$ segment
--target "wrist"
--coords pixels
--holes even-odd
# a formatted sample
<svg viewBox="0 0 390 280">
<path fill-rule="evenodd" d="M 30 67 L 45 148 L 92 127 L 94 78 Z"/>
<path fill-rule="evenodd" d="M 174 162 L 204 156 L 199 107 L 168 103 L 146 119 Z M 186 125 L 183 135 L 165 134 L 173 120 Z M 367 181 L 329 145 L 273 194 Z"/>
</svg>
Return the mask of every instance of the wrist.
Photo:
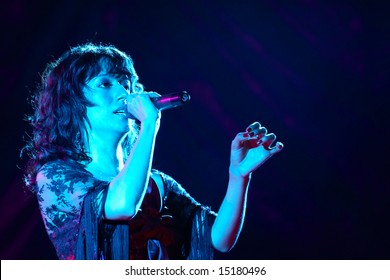
<svg viewBox="0 0 390 280">
<path fill-rule="evenodd" d="M 157 130 L 159 127 L 160 120 L 159 118 L 153 119 L 148 118 L 148 119 L 143 120 L 140 124 L 140 129 L 143 130 Z"/>
<path fill-rule="evenodd" d="M 234 172 L 234 170 L 229 170 L 229 181 L 228 185 L 227 194 L 226 195 L 229 201 L 235 200 L 243 195 L 247 192 L 249 186 L 251 174 L 245 175 L 244 175 Z"/>
<path fill-rule="evenodd" d="M 237 168 L 230 166 L 229 169 L 229 176 L 230 180 L 238 181 L 242 181 L 247 182 L 249 181 L 252 173 L 246 174 L 242 172 Z"/>
</svg>

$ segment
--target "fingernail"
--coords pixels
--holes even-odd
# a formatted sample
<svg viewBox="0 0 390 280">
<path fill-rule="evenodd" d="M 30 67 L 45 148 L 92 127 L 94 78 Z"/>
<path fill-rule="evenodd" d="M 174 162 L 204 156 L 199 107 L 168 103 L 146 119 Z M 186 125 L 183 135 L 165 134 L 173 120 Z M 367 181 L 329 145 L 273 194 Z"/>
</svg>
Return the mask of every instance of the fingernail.
<svg viewBox="0 0 390 280">
<path fill-rule="evenodd" d="M 247 133 L 243 133 L 243 137 L 246 138 L 250 137 L 249 136 L 249 134 Z"/>
<path fill-rule="evenodd" d="M 252 128 L 250 127 L 249 126 L 246 130 L 248 133 L 252 131 Z"/>
<path fill-rule="evenodd" d="M 256 134 L 253 132 L 251 132 L 249 133 L 250 137 L 252 137 Z"/>
</svg>

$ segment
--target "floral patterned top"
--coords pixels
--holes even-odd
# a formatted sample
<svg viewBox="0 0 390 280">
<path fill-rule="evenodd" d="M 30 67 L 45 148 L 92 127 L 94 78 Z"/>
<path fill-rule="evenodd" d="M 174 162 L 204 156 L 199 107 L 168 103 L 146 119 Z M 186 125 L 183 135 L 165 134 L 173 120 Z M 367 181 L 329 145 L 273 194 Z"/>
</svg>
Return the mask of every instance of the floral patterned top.
<svg viewBox="0 0 390 280">
<path fill-rule="evenodd" d="M 159 188 L 154 180 L 150 180 L 146 196 L 140 210 L 134 218 L 126 222 L 104 220 L 103 215 L 103 207 L 109 182 L 98 180 L 79 163 L 60 160 L 45 163 L 41 168 L 37 176 L 37 197 L 43 219 L 48 235 L 56 250 L 59 259 L 210 259 L 214 256 L 211 244 L 211 227 L 216 215 L 213 211 L 197 202 L 171 177 L 157 170 L 152 170 L 152 174 L 160 176 L 164 190 L 164 196 L 160 196 Z"/>
</svg>

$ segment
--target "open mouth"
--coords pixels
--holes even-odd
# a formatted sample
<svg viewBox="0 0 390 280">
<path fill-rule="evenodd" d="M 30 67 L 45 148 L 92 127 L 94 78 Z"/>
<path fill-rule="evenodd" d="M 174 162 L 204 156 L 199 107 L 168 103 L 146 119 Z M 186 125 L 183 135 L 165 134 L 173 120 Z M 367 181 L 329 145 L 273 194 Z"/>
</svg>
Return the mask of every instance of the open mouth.
<svg viewBox="0 0 390 280">
<path fill-rule="evenodd" d="M 117 109 L 113 112 L 114 114 L 126 116 L 126 112 L 125 111 L 124 106 L 121 107 Z"/>
<path fill-rule="evenodd" d="M 113 114 L 121 115 L 125 116 L 126 114 L 124 110 L 118 110 L 113 112 L 115 113 Z"/>
</svg>

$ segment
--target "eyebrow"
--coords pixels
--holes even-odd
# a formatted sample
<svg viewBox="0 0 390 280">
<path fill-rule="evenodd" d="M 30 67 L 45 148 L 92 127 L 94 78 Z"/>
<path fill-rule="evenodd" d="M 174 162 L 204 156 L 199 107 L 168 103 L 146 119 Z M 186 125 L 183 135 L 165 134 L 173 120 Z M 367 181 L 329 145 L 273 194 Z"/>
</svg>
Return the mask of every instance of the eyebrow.
<svg viewBox="0 0 390 280">
<path fill-rule="evenodd" d="M 129 75 L 126 73 L 110 72 L 102 72 L 100 73 L 96 76 L 94 78 L 107 76 L 111 76 L 117 78 L 125 79 L 131 81 Z"/>
</svg>

